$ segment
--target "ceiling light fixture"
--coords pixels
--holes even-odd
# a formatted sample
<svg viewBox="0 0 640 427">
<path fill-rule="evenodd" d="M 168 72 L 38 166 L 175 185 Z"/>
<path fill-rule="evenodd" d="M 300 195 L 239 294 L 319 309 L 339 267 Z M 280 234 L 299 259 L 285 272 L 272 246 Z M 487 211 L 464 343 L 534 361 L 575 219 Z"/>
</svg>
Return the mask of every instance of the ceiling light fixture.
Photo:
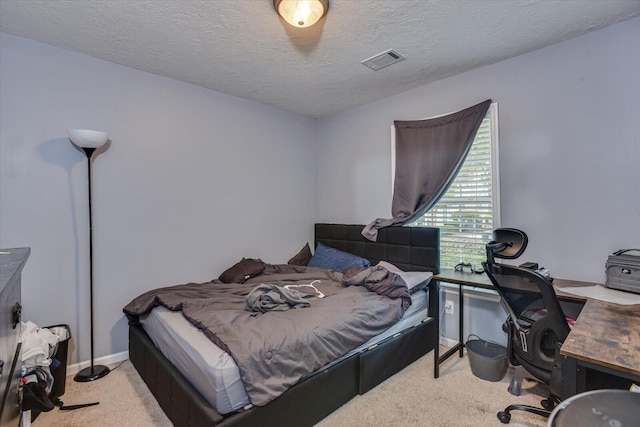
<svg viewBox="0 0 640 427">
<path fill-rule="evenodd" d="M 313 25 L 326 15 L 329 7 L 329 0 L 273 0 L 274 8 L 280 16 L 292 26 L 300 28 L 305 28 Z"/>
</svg>

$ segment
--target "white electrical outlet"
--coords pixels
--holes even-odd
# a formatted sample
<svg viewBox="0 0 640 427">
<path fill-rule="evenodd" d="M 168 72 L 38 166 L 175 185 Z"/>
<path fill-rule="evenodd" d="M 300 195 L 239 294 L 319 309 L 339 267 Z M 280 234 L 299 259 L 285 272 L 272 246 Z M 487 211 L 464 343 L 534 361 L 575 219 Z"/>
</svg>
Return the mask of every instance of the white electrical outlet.
<svg viewBox="0 0 640 427">
<path fill-rule="evenodd" d="M 445 303 L 445 313 L 453 315 L 454 313 L 454 302 L 451 300 L 446 300 Z"/>
</svg>

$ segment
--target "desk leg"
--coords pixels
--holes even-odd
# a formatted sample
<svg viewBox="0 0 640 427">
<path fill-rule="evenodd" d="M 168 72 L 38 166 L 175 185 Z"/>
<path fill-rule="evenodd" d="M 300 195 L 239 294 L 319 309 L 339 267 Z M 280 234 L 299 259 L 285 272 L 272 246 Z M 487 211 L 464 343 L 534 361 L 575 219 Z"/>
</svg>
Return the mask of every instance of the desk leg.
<svg viewBox="0 0 640 427">
<path fill-rule="evenodd" d="M 565 356 L 561 356 L 561 385 L 560 398 L 564 400 L 576 394 L 577 388 L 577 365 L 576 360 Z"/>
<path fill-rule="evenodd" d="M 439 367 L 440 363 L 439 346 L 439 341 L 438 343 L 434 349 L 434 378 L 439 378 Z"/>
<path fill-rule="evenodd" d="M 459 283 L 459 357 L 462 358 L 464 354 L 464 305 L 463 286 Z"/>
<path fill-rule="evenodd" d="M 439 365 L 446 360 L 456 352 L 459 352 L 459 357 L 463 358 L 464 354 L 463 320 L 464 322 L 463 310 L 464 312 L 463 303 L 463 286 L 458 283 L 459 289 L 459 331 L 459 341 L 440 356 L 439 351 L 439 347 L 437 347 L 434 356 L 434 378 L 439 378 Z M 437 325 L 438 333 L 438 346 L 439 346 L 440 323 L 439 325 L 440 312 L 438 307 L 438 321 Z M 438 302 L 440 298 L 440 288 L 438 284 L 437 290 Z"/>
<path fill-rule="evenodd" d="M 437 335 L 436 339 L 437 341 L 434 348 L 434 378 L 439 378 L 439 368 L 441 361 L 440 353 L 439 349 L 440 343 L 440 282 L 436 281 L 430 291 L 431 293 L 435 294 L 436 298 L 430 298 L 429 307 L 429 311 L 434 313 Z"/>
<path fill-rule="evenodd" d="M 580 364 L 577 360 L 566 356 L 561 356 L 561 383 L 560 398 L 564 400 L 579 393 L 586 391 L 586 368 Z"/>
</svg>

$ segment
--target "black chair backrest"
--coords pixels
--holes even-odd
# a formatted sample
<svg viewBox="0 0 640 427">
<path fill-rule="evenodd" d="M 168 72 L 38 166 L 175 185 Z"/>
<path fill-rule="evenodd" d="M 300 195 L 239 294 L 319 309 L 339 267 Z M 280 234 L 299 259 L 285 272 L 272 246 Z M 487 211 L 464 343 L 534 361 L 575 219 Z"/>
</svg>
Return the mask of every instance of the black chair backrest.
<svg viewBox="0 0 640 427">
<path fill-rule="evenodd" d="M 494 258 L 511 259 L 517 259 L 525 250 L 528 243 L 528 237 L 523 231 L 512 228 L 500 228 L 493 231 L 493 240 L 486 244 L 487 260 L 489 264 L 494 264 Z"/>
</svg>

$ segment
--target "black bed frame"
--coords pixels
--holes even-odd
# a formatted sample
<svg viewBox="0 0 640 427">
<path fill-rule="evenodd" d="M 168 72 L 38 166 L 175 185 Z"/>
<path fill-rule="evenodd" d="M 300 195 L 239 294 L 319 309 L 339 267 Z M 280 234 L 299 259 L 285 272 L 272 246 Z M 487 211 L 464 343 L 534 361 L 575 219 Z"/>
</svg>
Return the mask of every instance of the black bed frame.
<svg viewBox="0 0 640 427">
<path fill-rule="evenodd" d="M 433 349 L 438 360 L 439 315 L 438 283 L 433 279 L 430 284 L 429 317 L 420 324 L 350 357 L 301 381 L 269 404 L 225 416 L 220 415 L 166 358 L 156 347 L 138 323 L 130 320 L 129 349 L 129 358 L 172 423 L 177 426 L 312 426 L 357 395 L 365 393 Z M 420 227 L 393 227 L 381 230 L 376 242 L 370 242 L 360 235 L 363 225 L 315 224 L 315 241 L 367 258 L 374 264 L 381 260 L 386 260 L 406 271 L 431 271 L 435 274 L 439 273 L 439 229 Z"/>
</svg>

